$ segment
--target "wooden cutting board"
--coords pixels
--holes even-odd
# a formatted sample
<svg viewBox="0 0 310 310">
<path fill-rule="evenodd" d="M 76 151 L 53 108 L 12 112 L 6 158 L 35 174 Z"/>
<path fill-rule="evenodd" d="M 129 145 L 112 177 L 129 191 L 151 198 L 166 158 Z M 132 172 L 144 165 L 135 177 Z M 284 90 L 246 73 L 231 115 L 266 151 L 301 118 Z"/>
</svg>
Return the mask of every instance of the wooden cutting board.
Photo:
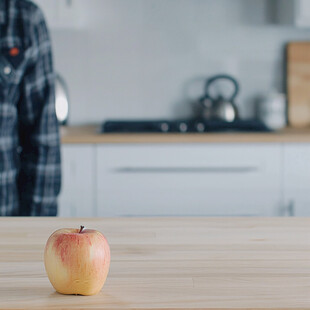
<svg viewBox="0 0 310 310">
<path fill-rule="evenodd" d="M 288 103 L 288 116 L 289 124 L 294 127 L 306 127 L 310 126 L 310 42 L 290 42 L 287 47 L 287 81 Z"/>
<path fill-rule="evenodd" d="M 0 218 L 0 309 L 183 309 L 304 309 L 310 309 L 310 218 L 241 218 L 142 218 L 86 219 L 30 218 Z M 110 243 L 112 257 L 110 273 L 102 291 L 97 296 L 81 296 L 61 295 L 55 292 L 45 273 L 43 261 L 43 251 L 45 243 L 52 231 L 62 227 L 79 227 L 81 224 L 104 232 Z"/>
</svg>

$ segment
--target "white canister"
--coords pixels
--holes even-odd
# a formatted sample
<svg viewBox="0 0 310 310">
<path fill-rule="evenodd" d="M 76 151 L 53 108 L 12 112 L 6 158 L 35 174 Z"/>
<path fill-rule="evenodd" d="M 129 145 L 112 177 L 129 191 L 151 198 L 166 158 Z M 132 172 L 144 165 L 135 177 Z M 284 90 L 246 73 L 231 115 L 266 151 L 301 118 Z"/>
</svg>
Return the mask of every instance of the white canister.
<svg viewBox="0 0 310 310">
<path fill-rule="evenodd" d="M 258 118 L 269 128 L 273 130 L 278 130 L 283 128 L 287 126 L 286 113 L 286 98 L 285 94 L 281 93 L 274 92 L 264 95 L 258 103 Z"/>
</svg>

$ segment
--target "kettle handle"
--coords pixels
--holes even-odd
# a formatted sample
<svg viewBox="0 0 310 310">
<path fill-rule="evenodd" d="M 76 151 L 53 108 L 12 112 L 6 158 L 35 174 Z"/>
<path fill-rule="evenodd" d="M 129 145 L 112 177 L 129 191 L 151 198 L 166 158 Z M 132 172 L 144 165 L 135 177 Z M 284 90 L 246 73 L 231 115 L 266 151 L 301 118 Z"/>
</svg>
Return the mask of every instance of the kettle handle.
<svg viewBox="0 0 310 310">
<path fill-rule="evenodd" d="M 239 92 L 239 85 L 236 79 L 231 76 L 223 74 L 221 75 L 217 75 L 207 80 L 205 87 L 205 96 L 203 97 L 207 98 L 208 97 L 211 101 L 215 101 L 215 99 L 210 96 L 209 93 L 209 88 L 211 84 L 217 80 L 223 79 L 224 80 L 228 80 L 232 82 L 235 88 L 233 93 L 229 99 L 228 100 L 232 102 L 233 102 Z"/>
</svg>

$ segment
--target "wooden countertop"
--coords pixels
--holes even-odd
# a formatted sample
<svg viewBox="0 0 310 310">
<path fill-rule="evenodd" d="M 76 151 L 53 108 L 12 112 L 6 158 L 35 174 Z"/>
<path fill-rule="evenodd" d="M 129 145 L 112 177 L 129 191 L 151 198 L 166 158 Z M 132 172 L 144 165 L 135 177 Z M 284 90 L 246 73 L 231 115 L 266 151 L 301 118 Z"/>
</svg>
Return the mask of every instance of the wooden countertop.
<svg viewBox="0 0 310 310">
<path fill-rule="evenodd" d="M 104 144 L 127 143 L 139 144 L 142 143 L 310 143 L 310 129 L 298 129 L 288 128 L 278 132 L 270 133 L 226 133 L 182 134 L 110 134 L 102 134 L 98 133 L 99 126 L 77 126 L 75 127 L 65 127 L 61 128 L 62 143 L 67 144 Z"/>
<path fill-rule="evenodd" d="M 101 219 L 17 218 L 0 218 L 0 309 L 169 309 L 310 309 L 310 218 L 305 218 L 169 218 L 123 218 Z M 55 292 L 45 273 L 43 261 L 43 253 L 45 242 L 53 231 L 62 227 L 78 227 L 82 225 L 102 231 L 110 242 L 112 259 L 110 273 L 102 291 L 97 296 L 83 296 L 61 295 Z"/>
</svg>

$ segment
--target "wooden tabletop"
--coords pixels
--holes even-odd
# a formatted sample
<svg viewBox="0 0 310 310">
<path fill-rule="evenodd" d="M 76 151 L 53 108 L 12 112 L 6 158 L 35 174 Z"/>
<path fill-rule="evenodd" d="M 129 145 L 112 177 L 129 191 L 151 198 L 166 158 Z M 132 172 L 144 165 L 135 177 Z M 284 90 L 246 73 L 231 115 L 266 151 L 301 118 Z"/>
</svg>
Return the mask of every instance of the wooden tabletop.
<svg viewBox="0 0 310 310">
<path fill-rule="evenodd" d="M 264 219 L 252 218 L 125 218 L 103 219 L 15 218 L 0 218 L 0 309 L 183 309 L 310 309 L 310 218 L 268 218 Z M 45 273 L 43 261 L 43 251 L 46 240 L 53 231 L 62 227 L 78 227 L 82 225 L 102 231 L 110 242 L 112 259 L 110 273 L 103 289 L 97 296 L 81 296 L 61 295 L 55 292 Z"/>
<path fill-rule="evenodd" d="M 62 143 L 67 144 L 104 144 L 127 143 L 211 143 L 310 143 L 310 129 L 299 129 L 287 128 L 278 132 L 266 133 L 243 133 L 237 132 L 223 133 L 197 133 L 185 134 L 179 133 L 175 134 L 165 133 L 142 134 L 144 133 L 132 134 L 105 134 L 99 133 L 99 126 L 93 125 L 91 126 L 83 126 L 65 127 L 61 128 Z"/>
</svg>

